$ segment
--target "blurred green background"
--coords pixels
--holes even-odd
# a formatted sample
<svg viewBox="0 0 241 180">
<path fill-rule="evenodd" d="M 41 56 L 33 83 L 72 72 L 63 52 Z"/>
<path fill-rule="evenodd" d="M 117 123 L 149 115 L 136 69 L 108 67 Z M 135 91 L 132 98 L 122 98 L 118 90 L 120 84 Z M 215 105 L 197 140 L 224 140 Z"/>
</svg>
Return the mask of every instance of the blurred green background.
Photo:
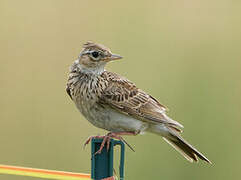
<svg viewBox="0 0 241 180">
<path fill-rule="evenodd" d="M 81 50 L 81 45 L 89 40 L 101 43 L 111 48 L 113 52 L 124 56 L 123 60 L 108 65 L 107 69 L 121 74 L 158 99 L 170 109 L 169 115 L 174 119 L 182 123 L 185 127 L 183 136 L 212 161 L 214 165 L 209 165 L 203 162 L 196 164 L 189 163 L 158 136 L 149 134 L 125 138 L 136 149 L 135 154 L 127 148 L 126 155 L 126 180 L 164 179 L 170 180 L 183 179 L 240 179 L 241 149 L 240 131 L 241 83 L 241 64 L 240 60 L 241 52 L 241 2 L 229 0 L 194 0 L 162 0 L 144 1 L 139 0 L 123 1 L 107 0 L 103 1 L 95 0 L 90 1 L 76 0 L 70 1 L 50 0 L 34 1 L 0 0 L 0 103 L 0 164 L 4 164 L 69 171 L 90 173 L 90 146 L 83 150 L 82 145 L 85 139 L 91 135 L 103 134 L 105 132 L 92 126 L 79 113 L 65 91 L 68 69 Z M 0 179 L 10 180 L 37 179 L 23 177 L 0 175 Z"/>
</svg>

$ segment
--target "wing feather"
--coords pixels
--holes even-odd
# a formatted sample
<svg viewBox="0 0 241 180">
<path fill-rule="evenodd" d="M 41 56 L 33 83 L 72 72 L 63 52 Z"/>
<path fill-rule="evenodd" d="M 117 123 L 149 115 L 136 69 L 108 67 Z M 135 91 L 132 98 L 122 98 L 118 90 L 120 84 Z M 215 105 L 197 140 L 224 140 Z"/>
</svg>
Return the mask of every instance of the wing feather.
<svg viewBox="0 0 241 180">
<path fill-rule="evenodd" d="M 143 121 L 153 123 L 163 123 L 178 128 L 184 127 L 179 123 L 175 121 L 168 117 L 165 113 L 167 109 L 164 105 L 160 104 L 157 100 L 140 89 L 136 87 L 136 85 L 125 78 L 120 76 L 117 74 L 111 72 L 105 71 L 102 75 L 108 82 L 107 86 L 103 92 L 101 98 L 100 96 L 100 101 L 105 104 L 106 104 L 120 112 L 136 118 Z"/>
</svg>

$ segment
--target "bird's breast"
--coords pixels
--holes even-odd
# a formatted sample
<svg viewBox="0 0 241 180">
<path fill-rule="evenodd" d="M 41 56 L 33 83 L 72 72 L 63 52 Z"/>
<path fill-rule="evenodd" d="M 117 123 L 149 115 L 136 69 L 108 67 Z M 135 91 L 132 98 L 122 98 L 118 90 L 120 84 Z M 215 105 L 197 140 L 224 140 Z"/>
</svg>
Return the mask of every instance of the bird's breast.
<svg viewBox="0 0 241 180">
<path fill-rule="evenodd" d="M 75 103 L 78 109 L 87 120 L 97 127 L 110 131 L 115 132 L 127 131 L 136 132 L 141 132 L 145 130 L 148 126 L 148 124 L 144 122 L 127 115 L 121 113 L 115 110 L 109 106 L 98 103 L 103 91 L 107 87 L 107 83 L 103 78 L 86 76 L 87 75 L 78 76 L 72 75 L 68 82 L 68 85 L 72 99 Z"/>
</svg>

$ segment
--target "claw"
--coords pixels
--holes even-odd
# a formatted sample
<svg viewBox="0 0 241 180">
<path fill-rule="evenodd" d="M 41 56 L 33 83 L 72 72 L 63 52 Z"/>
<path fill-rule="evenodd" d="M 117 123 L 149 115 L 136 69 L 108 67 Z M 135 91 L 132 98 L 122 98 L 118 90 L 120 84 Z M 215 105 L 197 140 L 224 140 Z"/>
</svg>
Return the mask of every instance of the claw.
<svg viewBox="0 0 241 180">
<path fill-rule="evenodd" d="M 121 137 L 121 141 L 125 143 L 134 153 L 135 151 L 131 146 L 131 145 L 126 142 L 128 141 L 123 140 L 125 139 Z"/>
<path fill-rule="evenodd" d="M 83 150 L 86 146 L 87 145 L 91 142 L 89 141 L 92 141 L 92 139 L 97 138 L 102 139 L 106 136 L 90 136 L 85 142 L 83 146 Z"/>
<path fill-rule="evenodd" d="M 86 141 L 83 146 L 83 149 L 85 149 L 86 145 L 90 143 L 89 142 L 93 139 L 93 137 L 89 137 Z"/>
<path fill-rule="evenodd" d="M 107 141 L 107 153 L 109 151 L 110 145 L 110 141 L 111 140 Z M 109 139 L 110 139 L 110 138 L 109 137 Z"/>
</svg>

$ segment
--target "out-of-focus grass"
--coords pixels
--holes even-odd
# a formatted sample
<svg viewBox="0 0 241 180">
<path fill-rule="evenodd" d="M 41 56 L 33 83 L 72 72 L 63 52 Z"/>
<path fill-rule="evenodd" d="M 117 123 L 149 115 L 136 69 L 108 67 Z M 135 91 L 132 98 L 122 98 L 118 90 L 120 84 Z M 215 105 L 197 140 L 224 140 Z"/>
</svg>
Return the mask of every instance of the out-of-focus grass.
<svg viewBox="0 0 241 180">
<path fill-rule="evenodd" d="M 212 167 L 204 163 L 190 164 L 157 136 L 147 134 L 143 136 L 128 137 L 128 142 L 135 147 L 136 153 L 127 150 L 126 169 L 126 179 L 133 179 L 216 179 L 239 179 L 239 166 L 241 162 L 240 127 L 241 86 L 240 79 L 241 74 L 240 51 L 241 43 L 240 2 L 230 1 L 151 1 L 70 1 L 14 1 L 0 0 L 0 9 L 1 30 L 0 37 L 0 84 L 0 120 L 1 163 L 48 169 L 55 169 L 78 172 L 90 173 L 90 149 L 82 150 L 82 143 L 90 135 L 105 133 L 91 125 L 81 116 L 65 92 L 65 85 L 67 77 L 68 68 L 81 50 L 81 44 L 88 40 L 96 41 L 110 47 L 114 52 L 124 56 L 123 61 L 112 63 L 108 65 L 107 69 L 124 75 L 169 107 L 169 115 L 184 124 L 185 128 L 184 137 L 208 157 L 213 163 Z M 3 176 L 7 180 L 13 178 Z"/>
</svg>

